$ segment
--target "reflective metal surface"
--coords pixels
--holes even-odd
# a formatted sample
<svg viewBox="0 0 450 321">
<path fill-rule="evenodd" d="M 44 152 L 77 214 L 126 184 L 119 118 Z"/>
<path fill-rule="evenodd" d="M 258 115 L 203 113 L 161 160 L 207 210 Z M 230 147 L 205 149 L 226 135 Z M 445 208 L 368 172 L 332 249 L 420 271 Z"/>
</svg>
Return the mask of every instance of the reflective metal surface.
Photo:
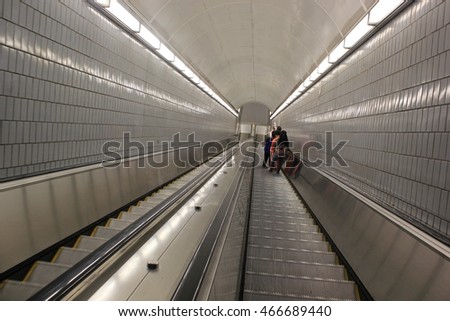
<svg viewBox="0 0 450 321">
<path fill-rule="evenodd" d="M 301 176 L 293 181 L 308 204 L 336 245 L 371 295 L 376 300 L 450 300 L 450 248 L 434 239 L 383 209 L 365 199 L 362 195 L 358 194 L 339 183 L 322 175 L 316 170 L 305 167 L 301 169 Z"/>
<path fill-rule="evenodd" d="M 146 240 L 144 245 L 135 251 L 123 265 L 111 261 L 111 269 L 118 269 L 111 277 L 107 278 L 103 284 L 86 299 L 82 293 L 82 299 L 97 300 L 167 300 L 171 299 L 190 261 L 201 241 L 205 232 L 215 216 L 224 196 L 228 192 L 230 185 L 239 169 L 237 165 L 238 160 L 232 158 L 233 166 L 222 168 L 182 207 L 157 231 Z M 147 262 L 158 262 L 156 269 L 148 270 Z M 80 295 L 75 292 L 74 297 Z"/>
<path fill-rule="evenodd" d="M 0 250 L 0 273 L 5 271 L 52 245 L 98 220 L 108 214 L 190 169 L 176 166 L 173 151 L 152 157 L 152 161 L 159 162 L 166 157 L 170 165 L 164 168 L 151 167 L 146 161 L 144 167 L 138 168 L 139 159 L 133 159 L 116 168 L 96 166 L 91 166 L 0 184 L 0 202 L 2 209 L 0 216 L 0 242 L 9 246 L 2 246 Z M 181 159 L 194 159 L 194 155 L 190 155 L 189 149 L 183 149 L 179 151 Z M 200 160 L 200 149 L 195 157 Z M 225 146 L 228 140 L 221 143 Z"/>
</svg>

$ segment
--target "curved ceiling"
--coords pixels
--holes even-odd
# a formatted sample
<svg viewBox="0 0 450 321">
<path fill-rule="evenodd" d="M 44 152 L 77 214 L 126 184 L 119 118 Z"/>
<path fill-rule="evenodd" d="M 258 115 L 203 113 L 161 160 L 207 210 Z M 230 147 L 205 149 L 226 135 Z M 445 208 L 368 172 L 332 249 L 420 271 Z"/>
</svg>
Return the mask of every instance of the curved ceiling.
<svg viewBox="0 0 450 321">
<path fill-rule="evenodd" d="M 150 0 L 126 0 L 127 4 L 136 12 L 149 27 L 153 30 L 183 59 L 195 69 L 205 82 L 227 101 L 237 109 L 248 102 L 259 102 L 273 110 L 277 108 L 301 82 L 343 38 L 353 26 L 364 16 L 378 0 Z"/>
</svg>

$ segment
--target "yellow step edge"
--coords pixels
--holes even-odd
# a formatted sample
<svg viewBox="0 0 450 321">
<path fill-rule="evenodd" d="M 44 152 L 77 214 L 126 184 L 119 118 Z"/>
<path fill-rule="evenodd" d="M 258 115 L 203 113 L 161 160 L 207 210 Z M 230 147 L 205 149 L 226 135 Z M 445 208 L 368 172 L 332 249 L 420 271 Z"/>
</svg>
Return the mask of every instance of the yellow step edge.
<svg viewBox="0 0 450 321">
<path fill-rule="evenodd" d="M 344 267 L 344 276 L 345 280 L 350 280 L 349 277 L 347 269 Z"/>
<path fill-rule="evenodd" d="M 22 281 L 23 282 L 29 281 L 28 280 L 31 276 L 34 271 L 37 267 L 37 266 L 36 262 L 35 262 L 27 273 Z"/>
<path fill-rule="evenodd" d="M 123 211 L 121 211 L 118 216 L 117 218 L 120 219 L 123 217 L 124 213 L 127 213 Z"/>
<path fill-rule="evenodd" d="M 51 261 L 51 263 L 55 263 L 58 258 L 60 255 L 62 251 L 63 247 L 60 247 L 57 251 L 55 255 L 53 257 Z"/>
<path fill-rule="evenodd" d="M 361 299 L 358 288 L 357 284 L 355 282 L 354 286 L 355 292 L 355 296 L 357 301 L 361 301 Z"/>
<path fill-rule="evenodd" d="M 92 232 L 90 236 L 95 237 L 95 235 L 98 229 L 98 226 L 96 226 Z"/>
<path fill-rule="evenodd" d="M 103 226 L 106 227 L 110 227 L 111 221 L 112 223 L 112 218 L 109 218 L 105 225 Z"/>
<path fill-rule="evenodd" d="M 79 236 L 76 241 L 74 245 L 73 244 L 73 248 L 78 248 L 79 245 L 81 241 L 81 236 Z"/>
</svg>

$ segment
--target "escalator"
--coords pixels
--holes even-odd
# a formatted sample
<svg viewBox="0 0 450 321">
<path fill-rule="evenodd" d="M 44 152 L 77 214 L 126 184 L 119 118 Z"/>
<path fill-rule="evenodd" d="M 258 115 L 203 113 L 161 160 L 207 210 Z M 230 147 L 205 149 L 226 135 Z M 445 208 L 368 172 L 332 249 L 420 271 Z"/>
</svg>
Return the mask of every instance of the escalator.
<svg viewBox="0 0 450 321">
<path fill-rule="evenodd" d="M 178 190 L 185 184 L 193 179 L 198 175 L 207 170 L 207 167 L 202 166 L 191 171 L 147 197 L 125 211 L 121 212 L 116 218 L 110 218 L 104 225 L 95 227 L 89 235 L 80 235 L 72 247 L 60 247 L 50 262 L 41 260 L 36 261 L 32 266 L 26 275 L 23 280 L 6 280 L 0 283 L 0 301 L 9 300 L 25 300 L 29 298 L 59 276 L 67 271 L 73 266 L 102 245 L 114 236 L 147 213 L 153 208 L 168 198 Z"/>
<path fill-rule="evenodd" d="M 324 235 L 284 175 L 272 173 L 258 166 L 254 171 L 246 260 L 243 295 L 243 300 L 264 300 L 268 301 L 285 300 L 359 300 L 358 289 L 356 283 L 348 279 L 345 267 L 339 264 L 339 258 L 332 250 L 331 246 L 326 240 Z"/>
<path fill-rule="evenodd" d="M 188 267 L 173 299 L 238 300 L 359 300 L 357 284 L 348 279 L 346 270 L 310 214 L 285 176 L 273 174 L 260 167 L 255 168 L 252 176 L 250 167 L 246 170 L 230 169 L 220 172 L 221 176 L 228 176 L 227 180 L 219 180 L 206 189 L 212 193 L 200 207 L 200 198 L 186 195 L 190 207 L 194 206 L 192 217 L 204 221 L 208 212 L 215 213 L 204 237 Z M 33 297 L 56 279 L 65 274 L 106 244 L 111 242 L 119 234 L 170 198 L 187 184 L 202 176 L 206 179 L 212 175 L 208 166 L 200 166 L 123 212 L 103 225 L 95 227 L 89 235 L 80 235 L 72 247 L 61 247 L 50 261 L 36 261 L 23 280 L 6 280 L 0 283 L 0 300 L 25 300 Z M 157 273 L 168 273 L 171 267 L 163 268 L 165 258 L 159 257 L 160 266 L 156 271 L 146 270 L 142 280 L 132 287 L 142 292 L 159 294 L 162 284 L 166 289 L 170 283 Z M 201 296 L 192 293 L 194 279 L 200 283 L 211 278 L 211 283 L 200 291 Z M 223 189 L 231 199 L 215 202 L 221 206 L 213 210 L 212 198 L 221 198 L 219 189 Z M 186 243 L 181 242 L 173 254 L 173 260 L 178 259 L 180 251 L 186 252 Z M 180 217 L 174 216 L 171 225 L 186 219 L 186 211 L 180 209 Z M 212 249 L 217 244 L 223 244 L 222 248 L 217 247 L 208 255 L 204 250 L 209 242 Z M 193 221 L 192 231 L 204 233 L 202 228 Z M 251 193 L 250 215 L 247 210 Z M 239 159 L 233 159 L 233 164 L 239 164 Z M 214 260 L 214 250 L 220 255 Z M 124 279 L 119 269 L 116 275 Z M 138 299 L 148 300 L 148 294 Z M 163 250 L 165 254 L 169 258 L 170 251 Z M 179 262 L 175 266 L 182 266 L 187 263 Z M 213 272 L 205 272 L 208 265 Z M 116 282 L 113 275 L 109 282 Z M 225 241 L 219 241 L 222 234 Z M 39 299 L 49 297 L 43 294 Z M 178 234 L 173 233 L 174 241 Z M 236 285 L 236 290 L 230 289 Z M 199 180 L 198 185 L 204 184 Z"/>
</svg>

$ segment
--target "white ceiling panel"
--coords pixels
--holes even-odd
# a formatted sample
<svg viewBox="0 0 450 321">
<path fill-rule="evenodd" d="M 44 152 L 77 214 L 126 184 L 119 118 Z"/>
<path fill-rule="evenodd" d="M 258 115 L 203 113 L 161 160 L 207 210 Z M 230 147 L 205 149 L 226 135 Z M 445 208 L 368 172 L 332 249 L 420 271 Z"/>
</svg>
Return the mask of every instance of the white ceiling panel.
<svg viewBox="0 0 450 321">
<path fill-rule="evenodd" d="M 145 24 L 154 31 L 176 52 L 198 72 L 200 76 L 226 100 L 237 109 L 249 102 L 258 101 L 274 111 L 301 82 L 342 39 L 345 34 L 364 16 L 377 0 L 125 0 L 140 16 Z"/>
</svg>

